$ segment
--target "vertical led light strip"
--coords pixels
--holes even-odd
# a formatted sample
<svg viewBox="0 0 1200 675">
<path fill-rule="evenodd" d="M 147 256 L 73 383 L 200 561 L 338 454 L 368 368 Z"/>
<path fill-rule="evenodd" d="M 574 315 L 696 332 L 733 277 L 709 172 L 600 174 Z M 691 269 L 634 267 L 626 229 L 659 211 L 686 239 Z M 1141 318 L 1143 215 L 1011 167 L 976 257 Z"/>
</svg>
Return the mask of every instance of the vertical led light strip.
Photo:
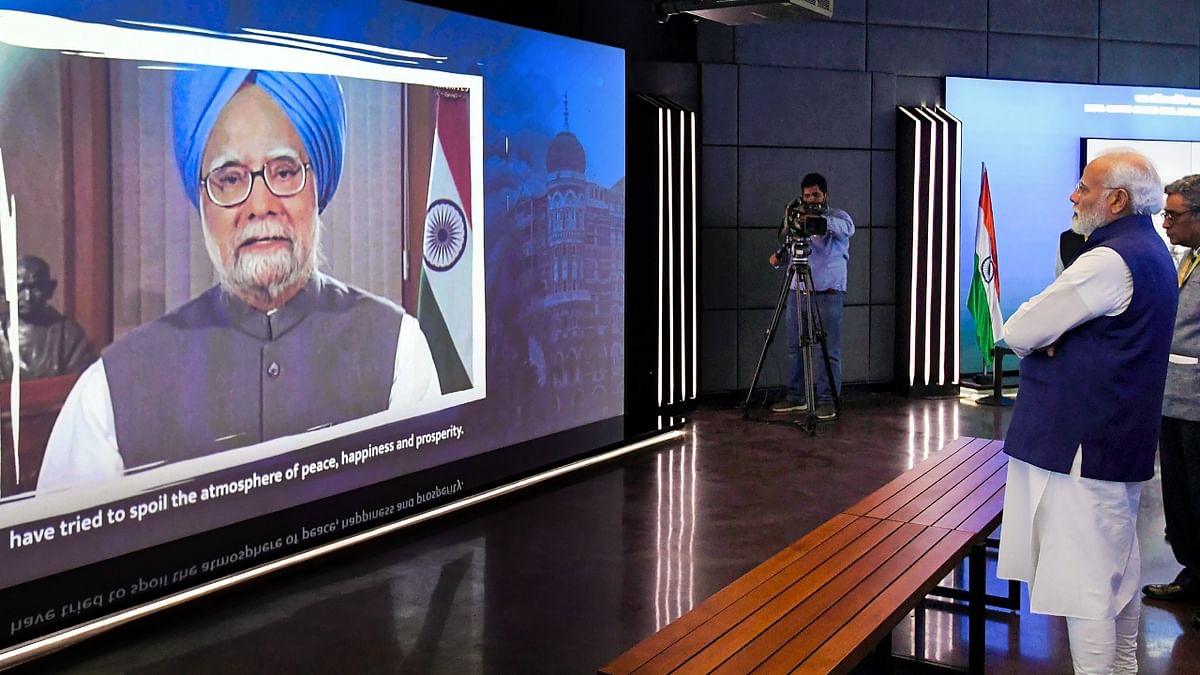
<svg viewBox="0 0 1200 675">
<path fill-rule="evenodd" d="M 949 177 L 949 124 L 945 119 L 937 115 L 941 129 L 942 164 L 941 171 L 941 189 L 942 229 L 941 254 L 938 260 L 939 275 L 940 309 L 938 314 L 940 334 L 939 339 L 938 385 L 946 385 L 947 358 L 947 346 L 946 321 L 948 313 L 948 290 L 947 286 L 949 274 L 948 266 L 949 210 L 948 192 L 951 188 Z"/>
<path fill-rule="evenodd" d="M 905 108 L 900 106 L 899 110 L 913 120 L 914 130 L 913 186 L 912 213 L 912 232 L 910 286 L 909 367 L 909 376 L 910 386 L 915 385 L 916 369 L 916 332 L 918 243 L 919 193 L 921 129 L 919 120 Z"/>
<path fill-rule="evenodd" d="M 936 162 L 939 144 L 933 120 L 929 118 L 930 126 L 929 150 L 927 162 L 925 182 L 928 187 L 925 224 L 926 240 L 926 271 L 925 282 L 926 300 L 925 305 L 924 384 L 928 385 L 932 382 L 931 371 L 932 314 L 934 266 L 933 261 L 933 242 L 935 198 L 933 181 L 936 170 Z M 929 116 L 922 110 L 918 110 L 923 114 Z"/>
<path fill-rule="evenodd" d="M 960 354 L 960 293 L 961 223 L 960 216 L 961 210 L 962 132 L 962 122 L 947 111 L 943 109 L 943 113 L 953 120 L 955 129 L 955 175 L 953 184 L 954 194 L 954 246 L 952 247 L 954 262 L 952 269 L 952 280 L 954 292 L 952 344 L 953 348 L 953 356 L 952 383 L 958 385 L 961 371 Z"/>
<path fill-rule="evenodd" d="M 698 223 L 697 168 L 696 155 L 697 151 L 696 134 L 696 113 L 692 111 L 690 129 L 691 163 L 690 177 L 691 181 L 691 221 L 692 237 L 691 241 L 692 281 L 692 292 L 690 300 L 691 324 L 691 384 L 690 399 L 695 400 L 698 395 L 698 274 Z"/>
<path fill-rule="evenodd" d="M 685 266 L 687 242 L 686 231 L 686 221 L 688 214 L 688 197 L 686 189 L 687 167 L 686 155 L 688 143 L 687 120 L 684 109 L 679 109 L 679 170 L 678 168 L 680 215 L 677 223 L 678 241 L 678 308 L 677 315 L 679 327 L 679 352 L 676 360 L 679 372 L 678 383 L 679 387 L 677 401 L 685 401 L 687 397 L 689 371 L 685 366 L 687 351 L 686 346 L 689 342 L 687 319 L 687 304 L 685 295 L 686 283 L 686 270 Z"/>
<path fill-rule="evenodd" d="M 676 403 L 675 392 L 675 343 L 676 339 L 674 241 L 676 226 L 675 209 L 673 147 L 675 133 L 670 112 L 665 110 L 667 122 L 666 134 L 667 138 L 666 154 L 667 158 L 667 280 L 667 310 L 668 329 L 667 351 L 668 365 L 667 404 Z"/>
<path fill-rule="evenodd" d="M 658 114 L 658 224 L 657 289 L 657 362 L 656 375 L 658 382 L 657 402 L 660 409 L 663 404 L 663 337 L 664 333 L 663 320 L 663 298 L 664 294 L 663 281 L 663 263 L 664 195 L 664 164 L 663 160 L 664 150 L 664 112 L 660 107 Z"/>
</svg>

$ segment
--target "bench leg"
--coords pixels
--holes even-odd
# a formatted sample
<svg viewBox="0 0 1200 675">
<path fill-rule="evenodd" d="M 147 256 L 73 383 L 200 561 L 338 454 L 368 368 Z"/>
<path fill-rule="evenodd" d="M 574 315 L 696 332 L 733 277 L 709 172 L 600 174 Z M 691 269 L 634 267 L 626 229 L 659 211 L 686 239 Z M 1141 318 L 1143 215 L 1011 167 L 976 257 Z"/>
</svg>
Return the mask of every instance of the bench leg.
<svg viewBox="0 0 1200 675">
<path fill-rule="evenodd" d="M 986 544 L 980 543 L 972 546 L 969 556 L 969 570 L 968 591 L 969 595 L 968 618 L 968 673 L 984 673 L 985 649 L 985 632 L 986 620 L 985 613 L 987 601 L 986 584 Z"/>
</svg>

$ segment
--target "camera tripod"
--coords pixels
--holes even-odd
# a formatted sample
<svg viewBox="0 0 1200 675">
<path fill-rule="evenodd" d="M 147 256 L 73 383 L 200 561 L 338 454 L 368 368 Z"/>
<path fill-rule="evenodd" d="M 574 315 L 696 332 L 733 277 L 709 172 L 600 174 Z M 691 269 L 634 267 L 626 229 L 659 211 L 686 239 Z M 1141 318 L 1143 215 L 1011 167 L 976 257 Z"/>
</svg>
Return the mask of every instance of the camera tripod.
<svg viewBox="0 0 1200 675">
<path fill-rule="evenodd" d="M 788 248 L 790 252 L 788 270 L 780 290 L 771 323 L 766 332 L 765 339 L 750 386 L 743 404 L 743 419 L 749 419 L 750 402 L 762 370 L 769 348 L 773 341 L 790 292 L 796 293 L 795 305 L 805 386 L 805 417 L 802 425 L 810 435 L 814 435 L 817 421 L 813 364 L 813 345 L 818 344 L 821 350 L 827 381 L 830 385 L 835 413 L 840 413 L 840 396 L 834 381 L 832 363 L 829 356 L 825 333 L 818 306 L 813 299 L 813 281 L 808 259 L 810 241 L 806 238 L 788 241 Z M 798 281 L 795 290 L 791 288 L 793 279 Z"/>
</svg>

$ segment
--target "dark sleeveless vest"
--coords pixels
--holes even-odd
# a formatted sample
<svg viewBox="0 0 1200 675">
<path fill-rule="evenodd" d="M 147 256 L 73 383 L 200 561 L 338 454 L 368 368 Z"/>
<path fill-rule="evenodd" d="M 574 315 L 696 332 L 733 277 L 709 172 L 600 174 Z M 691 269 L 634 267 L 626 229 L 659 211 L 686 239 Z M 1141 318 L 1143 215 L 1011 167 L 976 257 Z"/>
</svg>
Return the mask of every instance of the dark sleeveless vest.
<svg viewBox="0 0 1200 675">
<path fill-rule="evenodd" d="M 127 467 L 188 459 L 346 421 L 386 409 L 392 384 L 397 340 L 404 310 L 390 302 L 317 273 L 305 288 L 284 307 L 268 315 L 215 287 L 171 313 L 136 329 L 104 350 L 102 356 L 113 407 L 118 448 Z"/>
<path fill-rule="evenodd" d="M 1117 316 L 1096 318 L 1064 333 L 1055 346 L 1053 358 L 1039 351 L 1021 360 L 1018 397 L 1005 442 L 1006 454 L 1052 472 L 1069 473 L 1077 447 L 1083 445 L 1082 477 L 1127 483 L 1153 478 L 1153 464 L 1159 434 L 1161 407 L 1177 299 L 1177 281 L 1170 254 L 1154 230 L 1150 216 L 1127 216 L 1095 230 L 1079 254 L 1103 246 L 1117 251 L 1132 273 L 1133 291 L 1129 307 Z"/>
</svg>

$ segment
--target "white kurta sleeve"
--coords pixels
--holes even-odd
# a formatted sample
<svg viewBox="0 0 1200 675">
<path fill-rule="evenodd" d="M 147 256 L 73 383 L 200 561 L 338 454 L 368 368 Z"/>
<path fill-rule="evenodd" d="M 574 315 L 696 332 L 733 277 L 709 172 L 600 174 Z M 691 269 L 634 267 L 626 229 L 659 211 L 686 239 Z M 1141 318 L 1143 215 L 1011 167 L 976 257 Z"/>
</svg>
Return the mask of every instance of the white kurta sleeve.
<svg viewBox="0 0 1200 675">
<path fill-rule="evenodd" d="M 441 396 L 440 382 L 427 340 L 416 319 L 407 313 L 402 319 L 395 355 L 393 383 L 390 391 L 388 410 L 398 410 L 419 402 L 433 400 Z"/>
<path fill-rule="evenodd" d="M 1103 316 L 1116 316 L 1127 308 L 1132 298 L 1133 284 L 1130 270 L 1118 253 L 1108 247 L 1100 247 L 1084 253 L 1043 291 L 1020 306 L 1004 325 L 1004 340 L 1018 356 L 1024 357 L 1033 351 L 1051 346 L 1067 331 L 1087 321 Z"/>
<path fill-rule="evenodd" d="M 102 359 L 97 360 L 83 372 L 68 395 L 51 431 L 38 480 L 37 491 L 56 489 L 75 484 L 118 477 L 122 475 L 125 467 L 117 445 L 113 409 Z"/>
</svg>

